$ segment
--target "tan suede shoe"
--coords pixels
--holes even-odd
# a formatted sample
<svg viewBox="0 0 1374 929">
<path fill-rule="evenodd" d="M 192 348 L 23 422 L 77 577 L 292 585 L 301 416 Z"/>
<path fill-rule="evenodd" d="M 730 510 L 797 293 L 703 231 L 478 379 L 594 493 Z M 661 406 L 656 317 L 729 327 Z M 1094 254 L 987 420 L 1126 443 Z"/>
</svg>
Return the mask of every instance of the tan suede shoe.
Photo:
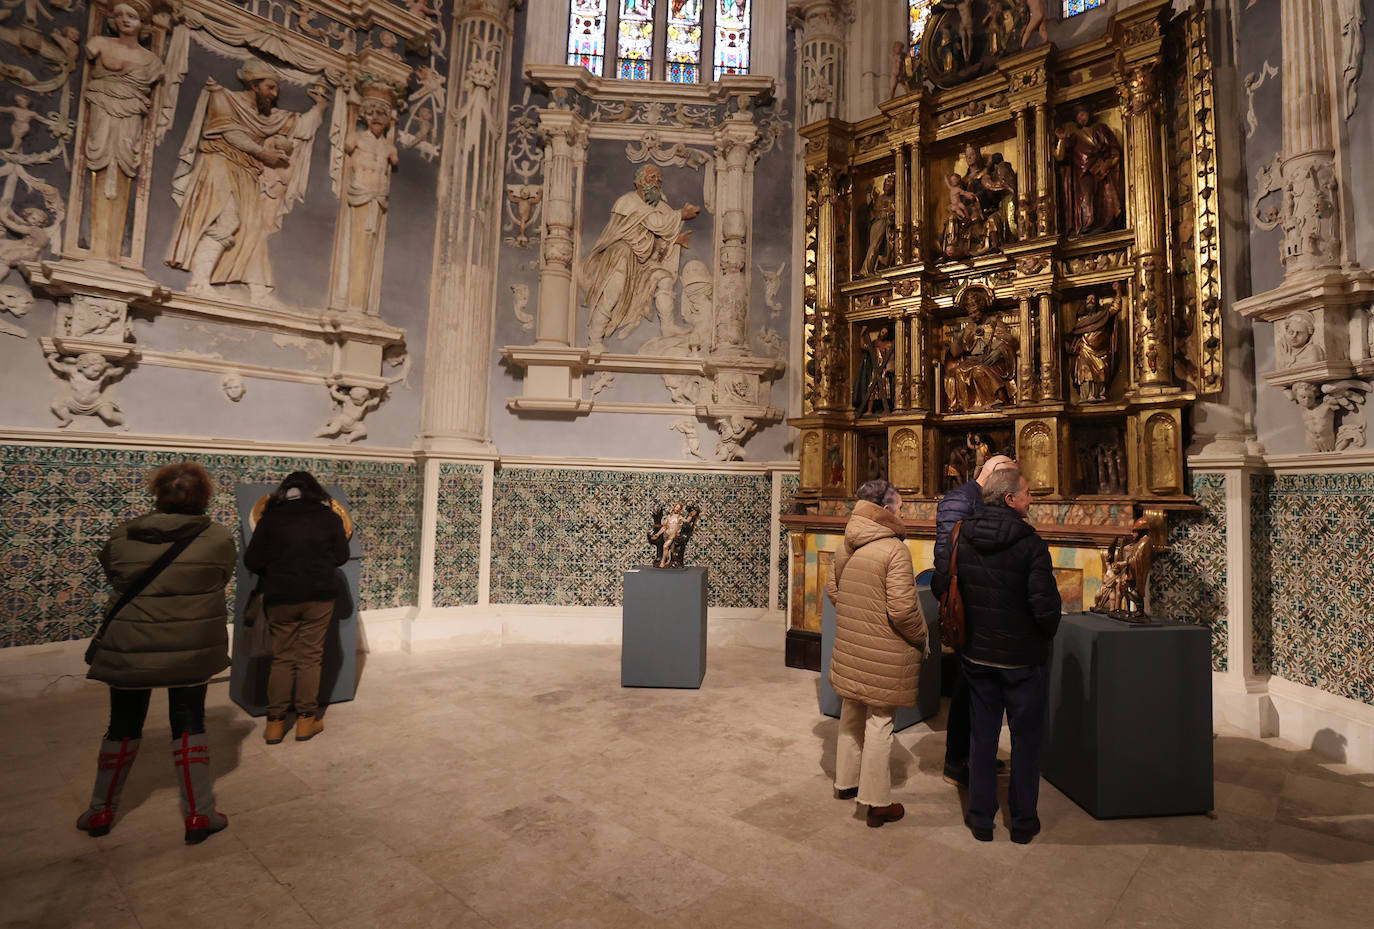
<svg viewBox="0 0 1374 929">
<path fill-rule="evenodd" d="M 298 717 L 296 724 L 296 741 L 306 741 L 323 731 L 324 723 L 316 717 L 303 715 Z"/>
<path fill-rule="evenodd" d="M 285 719 L 273 719 L 269 718 L 266 722 L 264 733 L 264 738 L 267 744 L 278 744 L 283 741 L 286 730 L 286 723 Z"/>
</svg>

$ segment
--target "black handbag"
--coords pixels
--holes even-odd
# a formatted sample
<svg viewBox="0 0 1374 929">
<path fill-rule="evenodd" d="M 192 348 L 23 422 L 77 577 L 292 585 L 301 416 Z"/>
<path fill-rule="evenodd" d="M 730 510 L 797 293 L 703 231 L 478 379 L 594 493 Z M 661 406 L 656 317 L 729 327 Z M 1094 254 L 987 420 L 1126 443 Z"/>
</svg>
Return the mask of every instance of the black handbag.
<svg viewBox="0 0 1374 929">
<path fill-rule="evenodd" d="M 111 609 L 107 612 L 84 654 L 85 664 L 92 664 L 95 653 L 102 638 L 115 616 L 134 599 L 204 531 L 204 528 L 183 539 L 174 542 L 124 591 Z"/>
<path fill-rule="evenodd" d="M 260 584 L 251 594 L 245 606 L 243 624 L 245 631 L 242 641 L 245 654 L 250 658 L 270 657 L 273 653 L 273 646 Z"/>
</svg>

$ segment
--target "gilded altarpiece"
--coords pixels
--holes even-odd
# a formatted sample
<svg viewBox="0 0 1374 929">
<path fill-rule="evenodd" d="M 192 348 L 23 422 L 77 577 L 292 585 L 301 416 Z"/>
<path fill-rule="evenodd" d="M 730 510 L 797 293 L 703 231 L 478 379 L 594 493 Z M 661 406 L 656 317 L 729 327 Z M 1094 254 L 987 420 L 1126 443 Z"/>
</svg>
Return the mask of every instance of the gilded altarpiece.
<svg viewBox="0 0 1374 929">
<path fill-rule="evenodd" d="M 1192 12 L 1173 19 L 1167 2 L 1146 2 L 1117 14 L 1104 36 L 1067 50 L 979 32 L 967 57 L 940 44 L 944 19 L 933 15 L 921 47 L 922 89 L 881 104 L 879 115 L 855 124 L 829 119 L 804 126 L 807 177 L 803 411 L 792 423 L 800 432 L 801 477 L 796 514 L 783 518 L 792 532 L 791 629 L 819 631 L 821 585 L 859 484 L 880 475 L 900 488 L 916 570 L 929 567 L 937 498 L 973 477 L 987 456 L 1015 453 L 1036 499 L 1029 517 L 1050 543 L 1067 610 L 1091 604 L 1101 577 L 1101 553 L 1141 515 L 1148 517 L 1160 545 L 1168 511 L 1194 509 L 1184 465 L 1189 410 L 1197 399 L 1221 391 L 1220 308 L 1211 67 L 1203 16 Z"/>
</svg>

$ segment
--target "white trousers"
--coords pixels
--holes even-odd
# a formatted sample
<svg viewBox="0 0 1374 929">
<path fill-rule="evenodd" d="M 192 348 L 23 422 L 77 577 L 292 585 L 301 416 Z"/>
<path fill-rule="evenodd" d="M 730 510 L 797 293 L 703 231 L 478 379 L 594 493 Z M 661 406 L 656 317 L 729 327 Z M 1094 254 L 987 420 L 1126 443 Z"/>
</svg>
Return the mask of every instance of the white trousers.
<svg viewBox="0 0 1374 929">
<path fill-rule="evenodd" d="M 895 708 L 871 706 L 858 701 L 843 699 L 837 740 L 835 788 L 842 791 L 858 786 L 857 802 L 870 806 L 881 807 L 890 804 L 890 760 Z"/>
</svg>

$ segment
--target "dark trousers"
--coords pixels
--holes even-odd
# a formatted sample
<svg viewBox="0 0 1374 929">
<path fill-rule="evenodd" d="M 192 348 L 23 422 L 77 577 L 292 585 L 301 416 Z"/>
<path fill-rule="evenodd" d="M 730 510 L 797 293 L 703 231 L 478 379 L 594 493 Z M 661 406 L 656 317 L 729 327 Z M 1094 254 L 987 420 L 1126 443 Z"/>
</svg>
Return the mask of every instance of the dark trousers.
<svg viewBox="0 0 1374 929">
<path fill-rule="evenodd" d="M 107 740 L 140 739 L 149 706 L 152 691 L 148 689 L 119 689 L 110 687 L 110 719 L 106 736 Z M 169 719 L 172 738 L 179 738 L 183 733 L 200 734 L 205 732 L 204 718 L 207 684 L 186 687 L 167 687 Z"/>
<path fill-rule="evenodd" d="M 946 724 L 946 748 L 944 764 L 946 768 L 963 768 L 968 765 L 970 746 L 970 718 L 968 685 L 963 669 L 963 662 L 961 658 L 954 664 L 956 668 Z"/>
<path fill-rule="evenodd" d="M 1015 669 L 994 668 L 964 661 L 964 669 L 969 695 L 971 732 L 969 805 L 968 814 L 970 825 L 976 828 L 992 828 L 998 811 L 996 757 L 1004 709 L 1011 732 L 1011 748 L 1009 802 L 1012 829 L 1034 831 L 1040 827 L 1037 810 L 1040 774 L 1040 755 L 1045 731 L 1048 687 L 1047 664 Z"/>
</svg>

